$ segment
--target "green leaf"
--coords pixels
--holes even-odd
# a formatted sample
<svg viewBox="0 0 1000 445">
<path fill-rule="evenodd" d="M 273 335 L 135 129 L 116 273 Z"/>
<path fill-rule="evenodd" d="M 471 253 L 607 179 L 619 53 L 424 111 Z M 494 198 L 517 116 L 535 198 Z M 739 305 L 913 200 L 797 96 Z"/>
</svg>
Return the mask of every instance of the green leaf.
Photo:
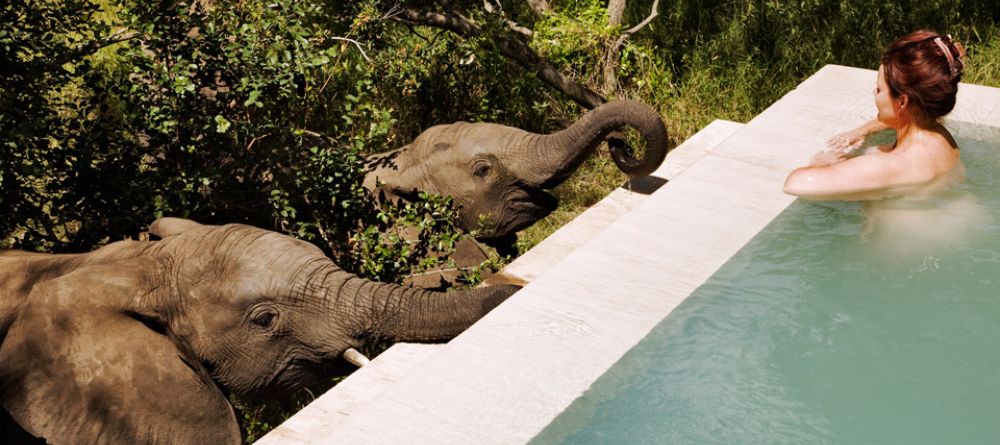
<svg viewBox="0 0 1000 445">
<path fill-rule="evenodd" d="M 259 90 L 252 90 L 247 100 L 243 104 L 243 106 L 255 105 L 262 106 L 257 100 L 261 93 Z"/>
<path fill-rule="evenodd" d="M 216 115 L 214 119 L 216 124 L 216 133 L 225 133 L 230 128 L 231 124 L 226 118 L 220 115 Z"/>
</svg>

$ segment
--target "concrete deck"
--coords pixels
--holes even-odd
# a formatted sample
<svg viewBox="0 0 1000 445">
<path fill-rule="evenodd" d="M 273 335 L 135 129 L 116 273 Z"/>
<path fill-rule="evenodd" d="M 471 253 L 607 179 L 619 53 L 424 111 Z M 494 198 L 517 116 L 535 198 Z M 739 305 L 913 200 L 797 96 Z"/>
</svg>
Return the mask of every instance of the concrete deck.
<svg viewBox="0 0 1000 445">
<path fill-rule="evenodd" d="M 459 337 L 440 350 L 338 424 L 288 441 L 277 439 L 266 443 L 451 444 L 500 444 L 528 442 L 652 328 L 795 199 L 780 192 L 785 177 L 792 168 L 805 164 L 829 137 L 875 116 L 871 93 L 875 71 L 827 65 L 641 203 L 633 211 L 617 219 Z M 964 84 L 952 120 L 995 126 L 1000 115 L 1000 90 Z"/>
</svg>

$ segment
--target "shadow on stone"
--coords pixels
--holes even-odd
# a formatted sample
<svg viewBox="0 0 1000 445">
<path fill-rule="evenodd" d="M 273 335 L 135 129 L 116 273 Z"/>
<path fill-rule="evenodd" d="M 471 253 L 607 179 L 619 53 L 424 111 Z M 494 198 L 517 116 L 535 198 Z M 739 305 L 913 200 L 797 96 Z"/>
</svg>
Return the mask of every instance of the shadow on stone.
<svg viewBox="0 0 1000 445">
<path fill-rule="evenodd" d="M 668 182 L 668 180 L 657 176 L 647 176 L 628 180 L 620 187 L 636 193 L 647 195 L 651 194 Z"/>
</svg>

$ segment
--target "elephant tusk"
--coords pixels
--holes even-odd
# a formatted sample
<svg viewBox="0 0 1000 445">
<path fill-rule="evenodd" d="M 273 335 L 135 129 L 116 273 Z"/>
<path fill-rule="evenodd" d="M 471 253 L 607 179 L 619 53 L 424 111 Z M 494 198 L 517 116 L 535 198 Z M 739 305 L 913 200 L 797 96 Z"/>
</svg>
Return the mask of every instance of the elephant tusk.
<svg viewBox="0 0 1000 445">
<path fill-rule="evenodd" d="M 353 348 L 348 348 L 343 354 L 344 359 L 360 368 L 370 363 L 369 359 L 355 349 Z"/>
</svg>

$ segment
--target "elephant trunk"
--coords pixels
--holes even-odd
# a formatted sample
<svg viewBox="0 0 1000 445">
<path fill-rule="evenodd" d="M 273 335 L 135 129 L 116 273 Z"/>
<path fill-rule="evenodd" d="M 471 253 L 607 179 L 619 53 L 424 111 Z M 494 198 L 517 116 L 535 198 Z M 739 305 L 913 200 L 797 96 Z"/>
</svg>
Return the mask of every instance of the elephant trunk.
<svg viewBox="0 0 1000 445">
<path fill-rule="evenodd" d="M 667 152 L 668 138 L 665 126 L 656 110 L 639 102 L 623 100 L 606 103 L 590 111 L 568 128 L 550 135 L 533 135 L 525 140 L 519 156 L 511 156 L 518 162 L 512 168 L 529 183 L 544 188 L 551 188 L 559 184 L 575 171 L 610 133 L 629 127 L 636 129 L 641 135 L 645 143 L 645 155 L 640 159 L 635 159 L 630 148 L 621 143 L 611 147 L 612 157 L 617 166 L 631 177 L 645 176 L 656 170 L 664 160 Z"/>
<path fill-rule="evenodd" d="M 349 306 L 347 313 L 353 324 L 352 330 L 360 337 L 376 337 L 396 341 L 423 342 L 444 341 L 455 337 L 512 295 L 520 287 L 508 285 L 478 288 L 464 291 L 436 292 L 389 283 L 380 283 L 362 279 L 352 275 L 345 283 L 329 287 L 338 293 L 332 301 L 341 301 Z"/>
<path fill-rule="evenodd" d="M 518 286 L 498 286 L 451 292 L 436 292 L 385 284 L 374 295 L 376 308 L 383 308 L 376 317 L 376 334 L 395 341 L 423 342 L 448 340 L 455 337 L 488 313 L 518 290 Z"/>
</svg>

